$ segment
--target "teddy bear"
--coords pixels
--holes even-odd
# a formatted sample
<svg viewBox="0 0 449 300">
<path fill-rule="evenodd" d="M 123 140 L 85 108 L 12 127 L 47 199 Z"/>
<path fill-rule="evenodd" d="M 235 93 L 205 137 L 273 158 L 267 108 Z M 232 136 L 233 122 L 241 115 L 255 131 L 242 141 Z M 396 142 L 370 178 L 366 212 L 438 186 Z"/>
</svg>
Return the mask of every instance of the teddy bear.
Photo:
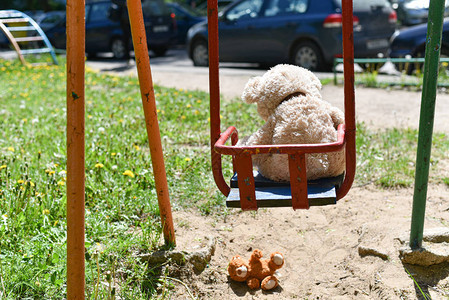
<svg viewBox="0 0 449 300">
<path fill-rule="evenodd" d="M 261 76 L 253 77 L 247 82 L 241 98 L 247 103 L 257 103 L 257 111 L 261 118 L 265 121 L 264 125 L 251 135 L 242 139 L 238 142 L 238 146 L 253 145 L 292 144 L 314 144 L 336 142 L 338 125 L 344 123 L 344 116 L 342 111 L 323 100 L 320 93 L 321 87 L 321 82 L 312 72 L 299 66 L 281 64 L 272 68 Z M 307 178 L 311 180 L 320 178 L 337 176 L 343 173 L 345 169 L 345 158 L 344 149 L 337 152 L 306 154 Z M 275 181 L 290 181 L 287 154 L 268 154 L 252 155 L 253 163 L 261 175 Z"/>
<path fill-rule="evenodd" d="M 275 252 L 271 254 L 269 259 L 262 259 L 263 256 L 261 250 L 255 249 L 252 253 L 248 262 L 240 256 L 236 255 L 232 258 L 228 266 L 228 272 L 231 279 L 240 282 L 246 282 L 249 288 L 252 289 L 262 288 L 264 290 L 270 290 L 276 288 L 279 283 L 277 278 L 274 273 L 284 265 L 284 256 L 279 252 Z"/>
</svg>

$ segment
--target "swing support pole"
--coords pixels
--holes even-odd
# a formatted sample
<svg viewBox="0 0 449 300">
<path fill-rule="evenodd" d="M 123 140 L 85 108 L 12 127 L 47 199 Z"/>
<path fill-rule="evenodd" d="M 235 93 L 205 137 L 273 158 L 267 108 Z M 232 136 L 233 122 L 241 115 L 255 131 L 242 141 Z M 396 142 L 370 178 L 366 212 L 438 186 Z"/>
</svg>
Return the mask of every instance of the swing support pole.
<svg viewBox="0 0 449 300">
<path fill-rule="evenodd" d="M 85 231 L 85 141 L 85 92 L 84 88 L 85 66 L 85 0 L 67 0 L 67 85 L 66 90 L 67 112 L 67 207 L 67 299 L 85 299 L 85 243 L 84 239 Z"/>
<path fill-rule="evenodd" d="M 417 151 L 414 192 L 412 214 L 410 240 L 410 244 L 411 249 L 417 249 L 422 246 L 428 182 L 434 121 L 438 71 L 441 44 L 443 21 L 443 16 L 445 0 L 430 0 L 426 43 L 423 84 L 420 115 L 418 143 Z"/>
<path fill-rule="evenodd" d="M 175 239 L 173 221 L 167 181 L 159 128 L 154 91 L 145 29 L 142 9 L 141 0 L 127 0 L 128 11 L 129 15 L 133 43 L 143 106 L 152 162 L 161 220 L 163 228 L 164 239 L 166 244 L 175 245 Z"/>
</svg>

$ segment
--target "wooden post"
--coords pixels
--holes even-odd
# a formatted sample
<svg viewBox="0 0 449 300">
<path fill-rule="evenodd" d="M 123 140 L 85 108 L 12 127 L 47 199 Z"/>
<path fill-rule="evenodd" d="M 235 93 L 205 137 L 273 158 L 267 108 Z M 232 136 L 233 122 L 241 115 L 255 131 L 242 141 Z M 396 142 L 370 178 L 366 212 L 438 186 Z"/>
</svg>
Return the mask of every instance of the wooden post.
<svg viewBox="0 0 449 300">
<path fill-rule="evenodd" d="M 67 92 L 66 98 L 67 102 L 67 299 L 85 299 L 85 244 L 84 239 L 85 229 L 84 225 L 85 209 L 85 134 L 84 129 L 85 97 L 84 88 L 85 66 L 85 0 L 67 0 Z"/>
<path fill-rule="evenodd" d="M 141 0 L 127 0 L 130 21 L 136 62 L 145 117 L 146 126 L 154 175 L 159 207 L 165 242 L 167 244 L 175 245 L 175 239 L 173 221 L 167 181 L 164 161 L 161 141 L 152 79 L 148 49 L 145 29 L 141 4 Z"/>
</svg>

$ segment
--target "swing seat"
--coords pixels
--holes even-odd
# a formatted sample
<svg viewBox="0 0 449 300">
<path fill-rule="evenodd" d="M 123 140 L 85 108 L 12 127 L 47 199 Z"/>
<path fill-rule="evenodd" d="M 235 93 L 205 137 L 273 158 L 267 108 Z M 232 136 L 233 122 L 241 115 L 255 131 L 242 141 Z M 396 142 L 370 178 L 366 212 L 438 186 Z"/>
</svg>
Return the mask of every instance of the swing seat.
<svg viewBox="0 0 449 300">
<path fill-rule="evenodd" d="M 238 207 L 244 210 L 256 210 L 260 207 L 275 207 L 290 206 L 294 209 L 307 209 L 311 206 L 334 204 L 348 193 L 353 183 L 356 167 L 356 130 L 355 115 L 353 30 L 354 26 L 352 6 L 352 0 L 342 0 L 342 31 L 344 70 L 344 101 L 345 121 L 337 129 L 337 142 L 314 144 L 258 145 L 244 146 L 237 145 L 238 139 L 237 129 L 233 126 L 228 127 L 223 133 L 221 129 L 219 71 L 218 13 L 217 0 L 208 0 L 208 33 L 210 112 L 211 154 L 212 171 L 217 188 L 227 197 L 227 207 Z M 308 181 L 307 174 L 306 155 L 317 153 L 327 153 L 345 150 L 345 173 L 339 177 Z M 270 181 L 253 172 L 252 156 L 261 154 L 279 154 L 286 155 L 288 159 L 288 169 L 290 176 L 290 183 L 284 184 Z M 223 156 L 231 157 L 234 175 L 230 186 L 228 181 L 223 178 L 222 161 Z"/>
<path fill-rule="evenodd" d="M 257 171 L 253 171 L 255 183 L 255 195 L 258 208 L 277 207 L 292 207 L 292 200 L 290 182 L 279 182 L 273 181 L 264 177 Z M 343 174 L 336 177 L 324 178 L 308 181 L 307 185 L 308 199 L 309 206 L 320 206 L 336 204 L 337 200 L 337 196 L 336 191 L 340 186 L 344 178 Z M 238 186 L 238 178 L 236 173 L 230 180 L 230 191 L 226 201 L 226 206 L 232 208 L 241 208 L 240 197 L 240 192 Z"/>
</svg>

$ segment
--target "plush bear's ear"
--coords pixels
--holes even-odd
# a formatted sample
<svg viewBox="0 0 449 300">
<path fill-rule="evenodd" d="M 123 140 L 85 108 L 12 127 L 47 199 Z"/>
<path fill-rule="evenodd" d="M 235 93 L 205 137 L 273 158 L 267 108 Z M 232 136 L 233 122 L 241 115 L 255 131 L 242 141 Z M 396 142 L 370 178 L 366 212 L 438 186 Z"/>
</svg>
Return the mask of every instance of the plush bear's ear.
<svg viewBox="0 0 449 300">
<path fill-rule="evenodd" d="M 261 76 L 250 78 L 246 85 L 243 92 L 242 96 L 242 100 L 243 100 L 247 103 L 253 103 L 258 101 L 260 94 L 260 90 L 259 85 L 260 87 Z"/>
</svg>

